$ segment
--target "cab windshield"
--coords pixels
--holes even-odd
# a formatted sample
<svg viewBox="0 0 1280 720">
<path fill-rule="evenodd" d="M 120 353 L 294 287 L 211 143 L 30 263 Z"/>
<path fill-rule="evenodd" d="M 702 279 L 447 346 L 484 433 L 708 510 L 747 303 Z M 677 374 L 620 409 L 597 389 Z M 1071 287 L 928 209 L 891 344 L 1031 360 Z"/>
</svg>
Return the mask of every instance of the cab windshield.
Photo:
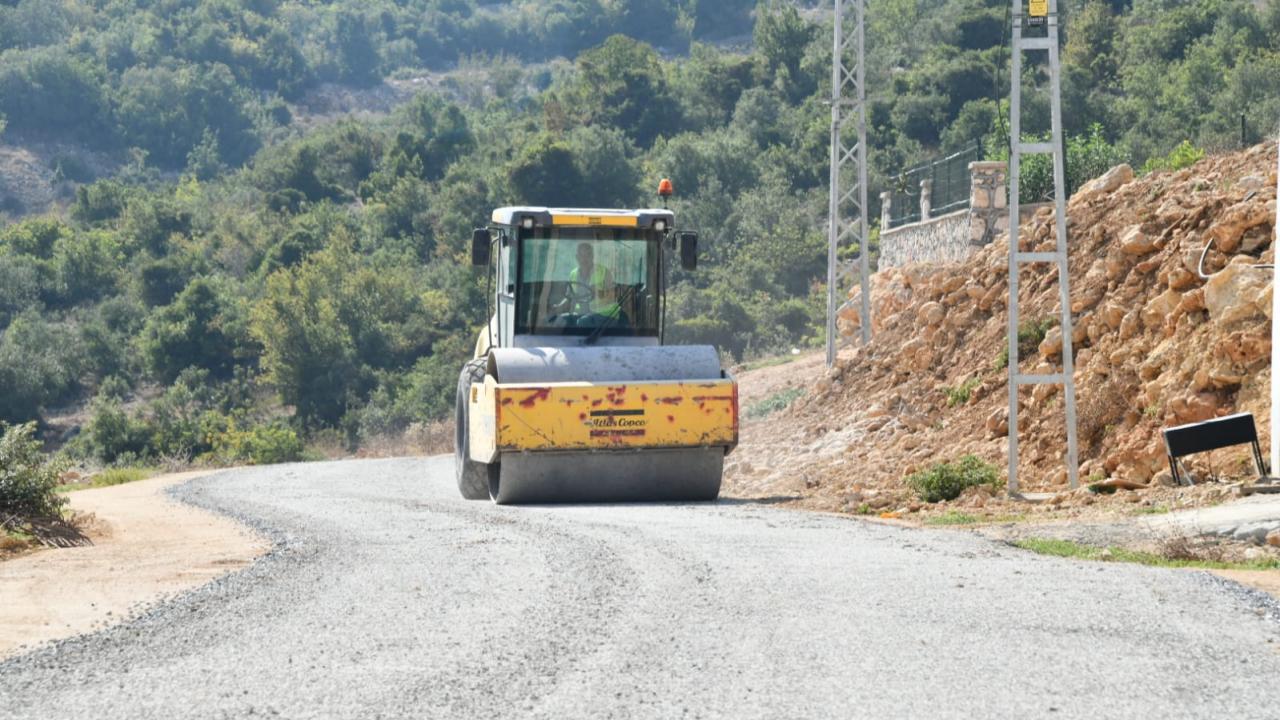
<svg viewBox="0 0 1280 720">
<path fill-rule="evenodd" d="M 657 234 L 635 229 L 549 227 L 521 233 L 517 275 L 516 332 L 522 334 L 563 335 L 586 335 L 594 333 L 617 336 L 656 336 L 658 332 L 658 266 L 659 247 Z"/>
</svg>

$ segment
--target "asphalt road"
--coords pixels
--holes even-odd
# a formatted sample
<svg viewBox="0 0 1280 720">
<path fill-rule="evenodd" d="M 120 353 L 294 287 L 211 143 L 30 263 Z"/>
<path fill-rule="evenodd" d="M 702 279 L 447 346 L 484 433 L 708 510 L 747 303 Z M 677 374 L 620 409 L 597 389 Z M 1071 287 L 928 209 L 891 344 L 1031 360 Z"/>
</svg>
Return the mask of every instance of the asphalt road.
<svg viewBox="0 0 1280 720">
<path fill-rule="evenodd" d="M 125 625 L 63 642 L 0 664 L 0 717 L 40 718 L 399 717 L 727 717 L 898 717 L 1277 718 L 1280 711 L 1280 611 L 1263 597 L 1202 574 L 1036 557 L 966 533 L 909 530 L 728 500 L 713 505 L 504 508 L 457 499 L 448 458 L 297 465 L 230 472 L 184 486 L 179 497 L 245 519 L 271 535 L 277 549 L 249 568 L 159 606 Z"/>
</svg>

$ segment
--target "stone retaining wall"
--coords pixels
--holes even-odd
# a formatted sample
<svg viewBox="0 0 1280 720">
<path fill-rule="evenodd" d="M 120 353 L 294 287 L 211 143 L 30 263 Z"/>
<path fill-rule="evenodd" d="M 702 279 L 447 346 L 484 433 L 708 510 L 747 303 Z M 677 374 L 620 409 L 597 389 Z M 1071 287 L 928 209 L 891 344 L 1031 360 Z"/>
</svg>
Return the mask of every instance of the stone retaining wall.
<svg viewBox="0 0 1280 720">
<path fill-rule="evenodd" d="M 878 269 L 897 267 L 916 262 L 957 262 L 967 258 L 971 250 L 970 240 L 971 232 L 971 212 L 966 209 L 936 218 L 883 231 L 880 236 L 880 251 Z"/>
<path fill-rule="evenodd" d="M 894 267 L 916 262 L 953 262 L 965 260 L 975 249 L 990 243 L 994 237 L 1008 228 L 1008 216 L 1005 162 L 970 162 L 971 181 L 970 208 L 936 218 L 930 217 L 928 188 L 922 184 L 921 221 L 896 228 L 889 228 L 888 194 L 882 195 L 882 215 L 879 268 Z"/>
</svg>

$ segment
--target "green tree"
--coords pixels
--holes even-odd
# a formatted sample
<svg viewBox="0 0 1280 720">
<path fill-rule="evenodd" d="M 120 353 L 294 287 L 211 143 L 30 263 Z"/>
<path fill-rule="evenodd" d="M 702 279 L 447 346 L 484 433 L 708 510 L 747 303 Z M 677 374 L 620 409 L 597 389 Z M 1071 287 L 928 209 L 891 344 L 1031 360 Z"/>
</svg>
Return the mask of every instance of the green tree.
<svg viewBox="0 0 1280 720">
<path fill-rule="evenodd" d="M 216 377 L 229 377 L 242 353 L 245 329 L 235 304 L 224 296 L 212 281 L 198 277 L 177 296 L 172 304 L 158 309 L 147 320 L 142 332 L 141 352 L 149 370 L 166 382 L 171 382 L 184 370 L 191 367 L 207 369 Z"/>
<path fill-rule="evenodd" d="M 64 324 L 50 323 L 33 310 L 29 310 L 16 317 L 0 337 L 0 418 L 2 422 L 26 422 L 39 419 L 41 412 L 51 405 L 71 400 L 80 389 L 79 381 L 85 362 L 83 353 L 72 328 Z"/>
<path fill-rule="evenodd" d="M 576 164 L 572 148 L 566 143 L 544 135 L 527 144 L 516 159 L 508 167 L 508 178 L 514 195 L 513 200 L 532 205 L 561 206 L 576 206 L 584 182 Z"/>
<path fill-rule="evenodd" d="M 768 77 L 774 78 L 775 85 L 794 100 L 813 92 L 814 82 L 801 68 L 805 52 L 815 33 L 815 27 L 801 18 L 795 6 L 790 3 L 761 3 L 757 11 L 758 15 L 754 35 L 755 44 L 760 54 L 764 71 Z"/>
<path fill-rule="evenodd" d="M 1097 0 L 1089 0 L 1082 11 L 1073 17 L 1063 52 L 1064 63 L 1085 69 L 1089 74 L 1089 80 L 1096 85 L 1107 85 L 1115 80 L 1117 73 L 1117 53 L 1115 45 L 1118 30 L 1117 21 L 1108 3 Z"/>
<path fill-rule="evenodd" d="M 665 71 L 655 51 L 648 45 L 620 35 L 613 35 L 599 47 L 585 52 L 577 58 L 578 75 L 574 91 L 575 107 L 581 108 L 588 122 L 621 128 L 641 147 L 649 147 L 658 136 L 670 132 L 670 128 L 679 126 L 679 107 L 671 94 Z"/>
<path fill-rule="evenodd" d="M 442 298 L 432 300 L 417 291 L 411 266 L 392 258 L 377 265 L 354 254 L 351 239 L 340 235 L 332 238 L 328 247 L 295 267 L 278 271 L 268 278 L 264 295 L 253 309 L 251 329 L 264 350 L 261 363 L 267 379 L 276 385 L 286 403 L 295 407 L 306 426 L 333 425 L 351 408 L 359 404 L 374 387 L 377 371 L 406 368 L 418 357 L 427 353 L 443 328 L 426 308 L 448 302 Z"/>
</svg>

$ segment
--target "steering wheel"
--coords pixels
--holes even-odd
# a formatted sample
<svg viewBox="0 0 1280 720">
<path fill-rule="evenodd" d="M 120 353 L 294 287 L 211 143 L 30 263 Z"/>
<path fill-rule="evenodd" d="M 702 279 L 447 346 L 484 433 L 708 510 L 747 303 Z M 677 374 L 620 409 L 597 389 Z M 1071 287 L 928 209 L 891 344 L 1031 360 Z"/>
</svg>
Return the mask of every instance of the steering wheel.
<svg viewBox="0 0 1280 720">
<path fill-rule="evenodd" d="M 565 298 L 569 300 L 572 304 L 587 303 L 591 303 L 595 298 L 595 292 L 590 286 L 582 282 L 569 280 L 571 281 L 565 281 Z"/>
</svg>

